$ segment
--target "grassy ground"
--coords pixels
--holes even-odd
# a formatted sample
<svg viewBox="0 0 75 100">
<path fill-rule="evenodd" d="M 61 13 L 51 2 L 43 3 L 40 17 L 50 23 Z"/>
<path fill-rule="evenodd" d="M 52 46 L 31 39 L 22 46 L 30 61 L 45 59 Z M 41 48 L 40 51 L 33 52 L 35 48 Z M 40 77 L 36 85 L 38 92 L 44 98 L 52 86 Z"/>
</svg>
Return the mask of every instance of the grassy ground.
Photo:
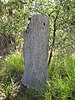
<svg viewBox="0 0 75 100">
<path fill-rule="evenodd" d="M 23 73 L 24 67 L 23 55 L 19 52 L 17 52 L 8 56 L 3 60 L 0 60 L 0 100 L 2 99 L 5 100 L 3 99 L 10 100 L 75 100 L 75 54 L 68 56 L 70 57 L 64 56 L 63 55 L 59 57 L 58 56 L 54 56 L 52 59 L 52 61 L 49 67 L 48 72 L 49 76 L 49 80 L 47 82 L 47 88 L 45 92 L 38 90 L 40 91 L 35 92 L 34 90 L 30 89 L 28 89 L 21 84 L 20 81 L 22 77 Z"/>
</svg>

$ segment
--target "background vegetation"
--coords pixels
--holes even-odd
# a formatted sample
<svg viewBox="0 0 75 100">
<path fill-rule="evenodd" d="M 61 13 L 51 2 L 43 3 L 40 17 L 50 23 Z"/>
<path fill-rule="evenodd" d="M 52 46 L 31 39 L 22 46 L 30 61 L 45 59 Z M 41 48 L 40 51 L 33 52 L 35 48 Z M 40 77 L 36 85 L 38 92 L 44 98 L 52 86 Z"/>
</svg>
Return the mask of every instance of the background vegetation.
<svg viewBox="0 0 75 100">
<path fill-rule="evenodd" d="M 0 70 L 0 100 L 2 99 L 11 100 L 75 100 L 75 0 L 7 0 L 9 1 L 4 0 L 0 0 Z M 22 86 L 20 84 L 20 80 L 21 80 L 24 68 L 24 64 L 22 51 L 23 39 L 24 30 L 26 29 L 29 22 L 30 16 L 31 18 L 33 14 L 37 14 L 39 13 L 44 14 L 47 16 L 48 16 L 50 23 L 50 33 L 49 48 L 48 67 L 49 81 L 47 81 L 47 88 L 46 92 L 43 92 L 39 90 L 40 91 L 36 92 L 30 89 L 26 89 Z"/>
</svg>

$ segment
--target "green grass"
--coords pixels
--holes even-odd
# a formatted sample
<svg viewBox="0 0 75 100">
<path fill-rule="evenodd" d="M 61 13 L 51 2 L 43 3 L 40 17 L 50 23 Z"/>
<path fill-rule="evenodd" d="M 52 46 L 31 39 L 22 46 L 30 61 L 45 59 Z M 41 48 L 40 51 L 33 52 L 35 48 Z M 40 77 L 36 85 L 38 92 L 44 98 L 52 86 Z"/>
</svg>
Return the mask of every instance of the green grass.
<svg viewBox="0 0 75 100">
<path fill-rule="evenodd" d="M 75 90 L 75 54 L 72 55 L 68 57 L 64 56 L 59 58 L 60 57 L 54 57 L 51 63 L 51 66 L 49 70 L 49 74 L 51 87 L 52 95 L 52 100 L 69 100 L 67 99 L 71 98 L 71 100 L 75 100 L 75 92 L 74 94 Z"/>
<path fill-rule="evenodd" d="M 3 63 L 0 73 L 0 77 L 3 76 L 1 77 L 6 76 L 13 77 L 17 75 L 19 75 L 19 72 L 21 74 L 22 73 L 24 68 L 24 64 L 23 57 L 21 53 L 17 52 L 17 53 L 7 56 L 3 62 L 1 63 Z"/>
<path fill-rule="evenodd" d="M 0 69 L 1 67 L 0 76 L 0 87 L 5 94 L 6 95 L 8 95 L 11 91 L 13 87 L 13 85 L 12 84 L 17 82 L 20 81 L 21 78 L 23 73 L 24 68 L 24 64 L 23 57 L 21 53 L 17 52 L 17 53 L 12 54 L 8 56 L 3 60 L 5 61 L 1 61 L 1 62 L 0 66 L 1 64 Z"/>
<path fill-rule="evenodd" d="M 17 52 L 8 56 L 2 61 L 0 63 L 0 88 L 4 94 L 8 97 L 9 97 L 9 100 L 75 100 L 75 54 L 73 54 L 67 57 L 68 56 L 55 56 L 53 57 L 50 65 L 48 71 L 49 76 L 49 80 L 47 82 L 47 88 L 45 92 L 40 91 L 36 92 L 34 90 L 30 89 L 24 89 L 26 90 L 20 89 L 14 98 L 11 94 L 11 93 L 13 89 L 14 84 L 20 81 L 22 77 L 24 68 L 24 64 L 23 55 L 19 52 Z"/>
</svg>

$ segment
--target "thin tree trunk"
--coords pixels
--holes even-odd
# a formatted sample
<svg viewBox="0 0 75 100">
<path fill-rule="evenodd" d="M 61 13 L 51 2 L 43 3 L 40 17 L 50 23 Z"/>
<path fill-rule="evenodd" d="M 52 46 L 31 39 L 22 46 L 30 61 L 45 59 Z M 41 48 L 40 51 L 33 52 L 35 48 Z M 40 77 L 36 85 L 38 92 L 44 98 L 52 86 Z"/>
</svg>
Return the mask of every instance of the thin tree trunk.
<svg viewBox="0 0 75 100">
<path fill-rule="evenodd" d="M 52 46 L 49 58 L 48 65 L 50 64 L 52 56 L 53 56 L 53 50 L 55 42 L 56 32 L 56 23 L 58 16 L 59 12 L 57 12 L 57 14 L 54 20 L 54 28 L 53 35 L 53 39 Z"/>
</svg>

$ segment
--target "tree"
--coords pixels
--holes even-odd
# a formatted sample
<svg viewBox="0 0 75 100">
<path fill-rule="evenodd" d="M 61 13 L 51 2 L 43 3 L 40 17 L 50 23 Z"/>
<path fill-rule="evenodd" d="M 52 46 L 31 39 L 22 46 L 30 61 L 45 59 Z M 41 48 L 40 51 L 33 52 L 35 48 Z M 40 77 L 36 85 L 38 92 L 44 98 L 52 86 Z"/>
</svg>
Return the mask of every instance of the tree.
<svg viewBox="0 0 75 100">
<path fill-rule="evenodd" d="M 28 18 L 32 16 L 33 14 L 37 14 L 40 13 L 44 14 L 49 17 L 50 23 L 50 44 L 49 42 L 50 46 L 50 59 L 52 58 L 52 54 L 53 54 L 53 56 L 55 51 L 59 52 L 57 54 L 59 55 L 64 53 L 64 54 L 68 55 L 73 53 L 75 49 L 74 50 L 75 46 L 75 34 L 74 36 L 75 29 L 74 31 L 75 24 L 74 26 L 75 20 L 75 1 L 73 0 L 67 0 L 69 1 L 65 0 L 64 1 L 62 0 L 55 0 L 57 1 L 49 0 L 36 0 L 38 1 L 32 0 L 9 0 L 9 1 L 5 3 L 5 2 L 0 1 L 1 2 L 0 5 L 1 3 L 0 10 L 0 21 L 1 19 L 0 27 L 0 31 L 1 35 L 3 33 L 10 37 L 10 36 L 15 35 L 17 43 L 19 42 L 19 39 L 23 38 L 23 35 L 24 31 L 26 28 L 29 22 Z"/>
</svg>

